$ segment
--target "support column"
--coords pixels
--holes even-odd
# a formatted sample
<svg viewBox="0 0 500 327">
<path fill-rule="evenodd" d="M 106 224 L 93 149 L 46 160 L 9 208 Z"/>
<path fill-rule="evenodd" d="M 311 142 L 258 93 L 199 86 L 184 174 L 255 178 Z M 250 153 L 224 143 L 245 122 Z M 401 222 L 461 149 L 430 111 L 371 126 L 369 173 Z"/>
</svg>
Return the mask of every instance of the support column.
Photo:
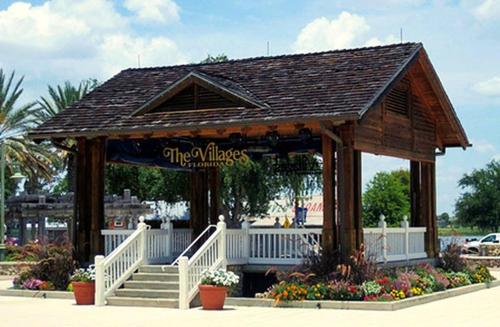
<svg viewBox="0 0 500 327">
<path fill-rule="evenodd" d="M 427 163 L 422 162 L 421 165 L 421 207 L 420 207 L 422 218 L 424 225 L 427 229 L 425 235 L 425 249 L 429 258 L 437 257 L 439 253 L 438 244 L 438 238 L 436 224 L 436 202 L 435 179 L 435 163 Z"/>
<path fill-rule="evenodd" d="M 209 168 L 208 173 L 210 196 L 210 224 L 217 224 L 219 220 L 218 219 L 220 207 L 220 176 L 218 167 Z"/>
<path fill-rule="evenodd" d="M 322 242 L 322 247 L 327 255 L 339 252 L 338 251 L 338 237 L 336 209 L 337 205 L 335 187 L 335 171 L 336 173 L 335 158 L 336 144 L 328 135 L 323 134 L 321 139 L 322 145 L 323 171 L 323 219 Z"/>
<path fill-rule="evenodd" d="M 353 129 L 351 125 L 347 125 L 340 128 L 340 136 L 343 141 L 343 145 L 342 149 L 337 149 L 338 164 L 338 195 L 340 214 L 340 223 L 341 258 L 344 262 L 347 261 L 354 251 L 358 249 L 362 242 L 361 197 L 361 153 L 353 148 Z"/>
<path fill-rule="evenodd" d="M 208 226 L 209 217 L 208 198 L 208 174 L 204 171 L 191 172 L 190 206 L 190 226 L 193 230 L 193 236 L 196 237 Z"/>
<path fill-rule="evenodd" d="M 78 153 L 77 155 L 76 199 L 76 241 L 74 244 L 77 257 L 81 261 L 88 262 L 92 262 L 95 255 L 103 254 L 104 248 L 104 242 L 101 235 L 104 219 L 104 180 L 105 158 L 105 146 L 106 140 L 103 138 L 99 138 L 88 140 L 81 138 L 77 140 Z"/>
<path fill-rule="evenodd" d="M 411 215 L 410 220 L 411 226 L 417 227 L 424 226 L 424 224 L 420 210 L 421 204 L 421 200 L 420 196 L 421 192 L 421 175 L 420 162 L 416 161 L 410 161 L 410 187 Z"/>
</svg>

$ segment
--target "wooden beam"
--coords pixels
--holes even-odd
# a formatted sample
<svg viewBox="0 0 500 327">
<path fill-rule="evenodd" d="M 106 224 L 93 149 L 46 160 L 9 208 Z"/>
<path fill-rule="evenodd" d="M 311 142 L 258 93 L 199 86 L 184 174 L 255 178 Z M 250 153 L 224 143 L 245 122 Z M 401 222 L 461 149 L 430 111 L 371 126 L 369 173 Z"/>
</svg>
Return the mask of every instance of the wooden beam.
<svg viewBox="0 0 500 327">
<path fill-rule="evenodd" d="M 91 226 L 90 231 L 90 261 L 92 261 L 96 255 L 100 255 L 104 254 L 104 239 L 101 233 L 101 229 L 103 228 L 105 219 L 104 210 L 104 191 L 105 185 L 104 181 L 105 175 L 105 152 L 106 140 L 103 138 L 97 138 L 90 143 L 90 182 L 91 186 L 90 203 L 90 222 Z"/>
<path fill-rule="evenodd" d="M 425 226 L 424 222 L 423 222 L 420 208 L 421 206 L 421 183 L 420 162 L 416 161 L 410 161 L 410 187 L 411 213 L 410 222 L 411 226 L 415 227 L 420 226 Z"/>
<path fill-rule="evenodd" d="M 193 236 L 196 237 L 208 226 L 209 219 L 208 204 L 208 174 L 204 171 L 196 171 L 190 173 L 191 182 L 190 195 L 190 226 L 193 230 Z"/>
<path fill-rule="evenodd" d="M 362 225 L 359 206 L 361 195 L 354 195 L 361 190 L 359 184 L 361 179 L 360 172 L 361 165 L 360 160 L 360 153 L 354 149 L 353 125 L 345 125 L 339 128 L 341 138 L 343 141 L 343 148 L 337 148 L 338 184 L 338 197 L 340 212 L 339 220 L 340 230 L 340 240 L 341 258 L 345 263 L 362 242 L 362 234 L 359 230 Z"/>
<path fill-rule="evenodd" d="M 425 249 L 429 257 L 432 258 L 437 257 L 439 254 L 437 240 L 436 215 L 436 211 L 435 199 L 436 195 L 435 190 L 435 163 L 421 163 L 421 191 L 422 189 L 421 198 L 421 211 L 422 219 L 427 229 L 425 235 Z"/>
<path fill-rule="evenodd" d="M 337 205 L 335 187 L 335 173 L 336 169 L 335 164 L 335 159 L 336 143 L 327 135 L 323 133 L 322 138 L 323 175 L 323 220 L 322 243 L 322 247 L 327 255 L 339 252 L 338 241 L 337 219 L 336 209 Z"/>
<path fill-rule="evenodd" d="M 220 182 L 219 167 L 211 167 L 208 171 L 209 177 L 208 175 L 210 187 L 209 189 L 210 191 L 210 224 L 217 224 L 218 220 L 218 217 L 220 213 Z"/>
<path fill-rule="evenodd" d="M 76 255 L 79 261 L 84 262 L 92 262 L 95 255 L 99 254 L 103 254 L 103 239 L 100 233 L 104 220 L 104 177 L 105 155 L 105 146 L 106 140 L 103 138 L 97 138 L 89 140 L 80 137 L 77 141 L 78 152 L 77 159 L 75 200 L 76 226 L 76 237 L 74 244 Z"/>
</svg>

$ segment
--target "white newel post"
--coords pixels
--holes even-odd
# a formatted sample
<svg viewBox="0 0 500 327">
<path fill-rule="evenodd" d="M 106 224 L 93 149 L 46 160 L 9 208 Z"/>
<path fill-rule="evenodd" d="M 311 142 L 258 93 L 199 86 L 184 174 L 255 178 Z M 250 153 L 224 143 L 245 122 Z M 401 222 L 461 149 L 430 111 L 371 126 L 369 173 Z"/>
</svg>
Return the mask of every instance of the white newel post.
<svg viewBox="0 0 500 327">
<path fill-rule="evenodd" d="M 406 215 L 403 217 L 403 221 L 401 223 L 401 227 L 405 229 L 404 239 L 405 253 L 406 260 L 409 260 L 409 225 L 408 218 Z"/>
<path fill-rule="evenodd" d="M 101 306 L 105 305 L 105 295 L 104 297 L 105 290 L 105 286 L 104 263 L 104 256 L 102 255 L 98 255 L 96 256 L 95 257 L 95 305 L 97 306 Z"/>
<path fill-rule="evenodd" d="M 147 236 L 145 230 L 147 229 L 147 225 L 144 222 L 145 219 L 143 215 L 139 217 L 138 230 L 142 231 L 140 238 L 140 252 L 142 255 L 142 260 L 143 264 L 147 264 L 148 262 L 148 257 Z"/>
<path fill-rule="evenodd" d="M 189 309 L 188 296 L 189 289 L 188 280 L 188 257 L 184 256 L 180 257 L 178 262 L 179 276 L 179 309 L 185 310 Z"/>
<path fill-rule="evenodd" d="M 383 229 L 382 230 L 382 256 L 385 263 L 387 262 L 387 224 L 385 221 L 385 216 L 382 214 L 380 215 L 379 228 Z"/>
<path fill-rule="evenodd" d="M 246 262 L 248 262 L 250 255 L 250 237 L 249 233 L 250 225 L 246 217 L 242 224 L 241 223 L 241 228 L 243 232 L 243 257 Z"/>
<path fill-rule="evenodd" d="M 173 225 L 170 217 L 167 217 L 167 219 L 165 223 L 164 224 L 164 229 L 167 230 L 167 235 L 168 235 L 166 247 L 166 253 L 167 257 L 172 257 L 173 239 Z"/>
<path fill-rule="evenodd" d="M 222 268 L 226 269 L 227 265 L 227 255 L 226 250 L 227 252 L 226 245 L 226 224 L 224 221 L 224 217 L 223 215 L 219 215 L 219 221 L 217 224 L 217 230 L 220 230 L 220 234 L 219 253 L 220 259 L 222 259 Z"/>
</svg>

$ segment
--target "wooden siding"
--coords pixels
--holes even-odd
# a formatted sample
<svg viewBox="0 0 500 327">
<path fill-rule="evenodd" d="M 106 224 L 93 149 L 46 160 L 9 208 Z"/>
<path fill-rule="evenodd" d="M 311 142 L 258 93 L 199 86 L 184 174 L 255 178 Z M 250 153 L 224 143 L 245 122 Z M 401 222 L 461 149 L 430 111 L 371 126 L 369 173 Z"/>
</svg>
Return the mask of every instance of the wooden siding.
<svg viewBox="0 0 500 327">
<path fill-rule="evenodd" d="M 405 159 L 430 162 L 434 161 L 434 153 L 437 143 L 435 123 L 420 97 L 412 89 L 410 79 L 404 79 L 393 88 L 381 103 L 368 111 L 365 115 L 355 126 L 355 149 L 366 152 L 383 155 L 393 156 Z M 406 102 L 406 108 L 402 107 Z"/>
<path fill-rule="evenodd" d="M 150 112 L 160 112 L 177 111 L 203 109 L 228 108 L 237 107 L 243 107 L 243 104 L 224 97 L 218 94 L 196 84 L 193 84 L 186 88 Z"/>
</svg>

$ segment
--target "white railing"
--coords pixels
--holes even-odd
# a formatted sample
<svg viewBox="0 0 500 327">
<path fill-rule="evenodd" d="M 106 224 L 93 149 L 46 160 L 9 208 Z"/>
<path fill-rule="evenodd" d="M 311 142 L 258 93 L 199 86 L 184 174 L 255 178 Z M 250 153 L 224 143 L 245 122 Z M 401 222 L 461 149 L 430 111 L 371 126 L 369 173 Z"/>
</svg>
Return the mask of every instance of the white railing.
<svg viewBox="0 0 500 327">
<path fill-rule="evenodd" d="M 226 258 L 226 225 L 224 221 L 224 217 L 220 215 L 216 230 L 200 248 L 195 253 L 190 259 L 186 256 L 181 256 L 177 262 L 179 269 L 179 309 L 188 309 L 191 302 L 198 292 L 198 286 L 201 282 L 202 274 L 205 270 L 210 270 L 217 269 L 221 267 L 225 268 L 227 263 Z"/>
<path fill-rule="evenodd" d="M 179 254 L 183 252 L 191 243 L 192 239 L 192 229 L 175 229 L 173 230 L 172 241 L 172 256 L 175 257 L 179 256 Z"/>
<path fill-rule="evenodd" d="M 100 306 L 105 305 L 105 299 L 113 293 L 124 282 L 131 276 L 136 269 L 147 260 L 147 237 L 146 232 L 149 226 L 144 223 L 144 217 L 141 216 L 137 229 L 123 242 L 106 257 L 99 255 L 95 257 L 96 280 L 95 281 L 95 305 Z"/>
<path fill-rule="evenodd" d="M 306 229 L 299 228 L 295 229 L 254 228 L 249 230 L 250 243 L 250 247 L 248 263 L 253 264 L 291 264 L 293 265 L 302 263 L 304 259 L 317 250 L 313 244 L 321 242 L 322 228 Z"/>
<path fill-rule="evenodd" d="M 363 228 L 365 249 L 367 255 L 373 258 L 378 262 L 400 261 L 427 257 L 425 250 L 425 241 L 424 243 L 426 227 L 410 227 L 406 216 L 405 216 L 400 228 L 388 228 L 383 215 L 381 216 L 378 228 Z"/>
<path fill-rule="evenodd" d="M 152 260 L 151 263 L 165 262 L 177 256 L 191 243 L 192 231 L 191 229 L 175 229 L 170 225 L 165 224 L 165 227 L 161 229 L 151 229 L 148 233 L 154 234 L 156 236 L 154 242 L 152 239 L 152 245 L 156 246 L 156 251 L 166 252 L 164 256 L 165 260 Z M 101 230 L 101 233 L 104 237 L 104 254 L 107 256 L 130 236 L 135 230 L 107 230 Z M 163 249 L 159 250 L 160 243 L 157 242 L 163 242 Z M 171 237 L 168 236 L 171 229 L 173 231 Z"/>
</svg>

